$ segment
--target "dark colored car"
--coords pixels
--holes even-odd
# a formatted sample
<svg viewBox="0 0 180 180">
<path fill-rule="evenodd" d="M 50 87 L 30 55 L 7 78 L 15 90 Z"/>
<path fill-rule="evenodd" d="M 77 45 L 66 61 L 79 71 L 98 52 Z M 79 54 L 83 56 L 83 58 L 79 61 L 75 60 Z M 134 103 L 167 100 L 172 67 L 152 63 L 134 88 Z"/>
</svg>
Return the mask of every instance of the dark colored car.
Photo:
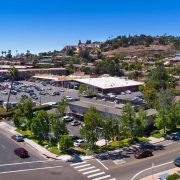
<svg viewBox="0 0 180 180">
<path fill-rule="evenodd" d="M 21 95 L 22 98 L 27 99 L 28 99 L 28 96 L 26 95 Z"/>
<path fill-rule="evenodd" d="M 80 139 L 80 137 L 73 135 L 69 135 L 72 140 L 72 141 L 76 141 L 76 140 Z"/>
<path fill-rule="evenodd" d="M 13 135 L 11 138 L 16 141 L 19 142 L 23 142 L 25 137 L 21 135 Z"/>
<path fill-rule="evenodd" d="M 144 143 L 140 143 L 139 148 L 140 149 L 147 149 L 155 151 L 159 150 L 163 150 L 165 148 L 161 145 L 156 145 L 146 142 L 142 142 Z"/>
<path fill-rule="evenodd" d="M 29 157 L 28 151 L 23 148 L 18 148 L 14 150 L 14 153 L 21 158 L 25 158 Z"/>
<path fill-rule="evenodd" d="M 145 150 L 140 150 L 134 153 L 134 157 L 138 159 L 148 157 L 153 156 L 153 155 L 152 151 L 148 150 L 143 149 Z"/>
<path fill-rule="evenodd" d="M 174 165 L 178 167 L 180 167 L 180 157 L 176 158 L 174 161 Z"/>
</svg>

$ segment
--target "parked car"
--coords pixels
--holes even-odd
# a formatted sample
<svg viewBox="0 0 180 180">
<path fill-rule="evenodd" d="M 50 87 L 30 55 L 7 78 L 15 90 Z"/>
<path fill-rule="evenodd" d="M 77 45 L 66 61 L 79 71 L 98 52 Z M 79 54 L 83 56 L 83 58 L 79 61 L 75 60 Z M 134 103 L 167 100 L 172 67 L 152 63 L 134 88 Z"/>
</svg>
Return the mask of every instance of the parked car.
<svg viewBox="0 0 180 180">
<path fill-rule="evenodd" d="M 148 157 L 153 156 L 153 155 L 152 151 L 145 149 L 147 150 L 143 149 L 145 150 L 140 150 L 134 153 L 134 157 L 138 159 Z"/>
<path fill-rule="evenodd" d="M 17 95 L 17 91 L 13 90 L 11 90 L 11 94 L 13 95 Z"/>
<path fill-rule="evenodd" d="M 179 140 L 180 140 L 180 132 L 175 132 L 177 133 L 173 133 L 168 135 L 167 134 L 165 138 L 168 140 L 176 140 L 174 141 Z"/>
<path fill-rule="evenodd" d="M 1 94 L 7 95 L 9 93 L 6 91 L 1 91 Z"/>
<path fill-rule="evenodd" d="M 65 122 L 70 122 L 74 120 L 75 119 L 71 116 L 66 115 L 66 116 L 63 117 L 63 120 L 67 121 Z"/>
<path fill-rule="evenodd" d="M 42 95 L 46 95 L 46 92 L 44 91 L 40 91 L 39 94 Z"/>
<path fill-rule="evenodd" d="M 32 99 L 37 100 L 39 98 L 35 95 L 31 96 Z"/>
<path fill-rule="evenodd" d="M 86 143 L 85 140 L 81 139 L 79 139 L 75 141 L 74 144 L 75 147 L 78 147 L 85 144 Z"/>
<path fill-rule="evenodd" d="M 67 96 L 64 98 L 68 101 L 73 101 L 73 98 L 69 96 Z"/>
<path fill-rule="evenodd" d="M 60 95 L 60 92 L 56 91 L 58 92 L 55 92 L 55 95 Z"/>
<path fill-rule="evenodd" d="M 73 135 L 69 135 L 69 136 L 72 140 L 73 141 L 78 141 L 76 140 L 80 139 L 80 137 Z"/>
<path fill-rule="evenodd" d="M 77 120 L 73 120 L 71 123 L 72 126 L 76 126 L 81 125 L 81 122 Z"/>
<path fill-rule="evenodd" d="M 14 153 L 21 158 L 25 158 L 29 157 L 28 151 L 23 148 L 18 148 L 14 150 Z"/>
<path fill-rule="evenodd" d="M 180 167 L 180 157 L 176 158 L 174 161 L 174 165 L 178 167 Z"/>
<path fill-rule="evenodd" d="M 13 135 L 11 138 L 16 141 L 19 142 L 23 142 L 25 137 L 21 135 Z"/>
<path fill-rule="evenodd" d="M 28 99 L 28 96 L 26 95 L 21 95 L 22 98 L 27 99 Z"/>
<path fill-rule="evenodd" d="M 162 150 L 164 147 L 161 145 L 154 145 L 150 143 L 146 142 L 143 142 L 139 144 L 139 149 L 146 149 L 154 151 L 158 150 Z"/>
<path fill-rule="evenodd" d="M 126 90 L 126 94 L 131 94 L 131 91 L 130 90 Z"/>
</svg>

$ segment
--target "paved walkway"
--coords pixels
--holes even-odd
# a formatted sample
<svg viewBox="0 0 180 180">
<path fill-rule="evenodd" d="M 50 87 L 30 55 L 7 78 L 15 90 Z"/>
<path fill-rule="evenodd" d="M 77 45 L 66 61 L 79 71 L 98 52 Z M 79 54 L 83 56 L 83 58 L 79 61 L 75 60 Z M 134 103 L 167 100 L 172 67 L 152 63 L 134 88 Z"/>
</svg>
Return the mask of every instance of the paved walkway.
<svg viewBox="0 0 180 180">
<path fill-rule="evenodd" d="M 155 174 L 152 176 L 153 175 L 144 178 L 140 180 L 166 180 L 167 176 L 168 176 L 175 173 L 179 173 L 180 175 L 180 168 L 176 167 L 178 168 L 169 169 L 171 170 L 164 171 L 160 173 Z"/>
</svg>

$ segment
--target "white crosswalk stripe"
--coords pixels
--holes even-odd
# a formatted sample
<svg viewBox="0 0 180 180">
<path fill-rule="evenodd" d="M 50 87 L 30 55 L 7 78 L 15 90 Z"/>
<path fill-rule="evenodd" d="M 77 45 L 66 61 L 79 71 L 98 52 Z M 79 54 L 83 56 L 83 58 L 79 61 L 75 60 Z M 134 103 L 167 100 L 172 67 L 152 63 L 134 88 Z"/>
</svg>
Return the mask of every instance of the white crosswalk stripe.
<svg viewBox="0 0 180 180">
<path fill-rule="evenodd" d="M 83 173 L 85 176 L 85 174 L 89 174 L 95 172 L 100 171 L 100 169 L 94 169 L 96 170 L 88 171 Z"/>
<path fill-rule="evenodd" d="M 79 165 L 87 163 L 85 162 L 86 161 L 82 162 L 70 164 L 70 166 L 74 166 Z"/>
<path fill-rule="evenodd" d="M 105 175 L 107 176 L 104 176 L 97 178 L 91 180 L 99 180 L 111 177 L 110 175 Z"/>
<path fill-rule="evenodd" d="M 104 174 L 105 174 L 105 172 L 101 172 L 99 173 L 98 173 L 87 176 L 89 178 L 96 176 L 98 176 Z"/>
<path fill-rule="evenodd" d="M 84 175 L 88 178 L 94 180 L 116 180 L 116 178 L 112 178 L 111 177 L 111 175 L 107 175 L 106 172 L 102 171 L 94 166 L 88 162 L 87 162 L 83 161 L 85 162 L 74 163 L 69 165 L 71 166 Z M 110 178 L 112 179 L 107 179 Z"/>
<path fill-rule="evenodd" d="M 92 165 L 90 164 L 84 164 L 86 165 L 77 166 L 73 167 L 77 169 L 80 168 Z"/>
<path fill-rule="evenodd" d="M 87 168 L 77 170 L 81 172 L 82 171 L 84 171 L 92 169 L 96 168 L 94 167 L 96 166 L 92 166 Z"/>
</svg>

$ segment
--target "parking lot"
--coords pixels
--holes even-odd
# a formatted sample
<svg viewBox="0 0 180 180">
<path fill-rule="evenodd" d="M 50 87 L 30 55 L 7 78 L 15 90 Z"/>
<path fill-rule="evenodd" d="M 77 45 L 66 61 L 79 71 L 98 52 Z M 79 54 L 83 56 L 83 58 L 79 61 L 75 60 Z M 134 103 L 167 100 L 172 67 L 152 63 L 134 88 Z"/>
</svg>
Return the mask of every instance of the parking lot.
<svg viewBox="0 0 180 180">
<path fill-rule="evenodd" d="M 38 103 L 42 103 L 40 104 L 51 102 L 59 102 L 63 97 L 68 96 L 75 98 L 77 97 L 77 91 L 72 89 L 67 89 L 53 86 L 49 84 L 48 84 L 45 86 L 41 83 L 25 81 L 21 81 L 19 82 L 23 84 L 16 85 L 14 86 L 16 90 L 17 94 L 11 94 L 10 98 L 10 102 L 19 102 L 20 98 L 21 100 L 22 95 L 26 95 L 27 97 L 32 98 L 32 100 Z M 5 89 L 1 89 L 0 94 L 0 100 L 7 101 L 8 94 L 9 90 L 8 85 Z M 1 85 L 9 84 L 11 83 L 1 83 Z M 28 93 L 26 89 L 30 90 L 32 91 Z M 59 92 L 59 94 L 57 95 L 53 94 L 57 92 Z M 33 95 L 37 97 L 38 98 L 33 98 Z M 33 93 L 32 95 L 29 93 Z"/>
</svg>

